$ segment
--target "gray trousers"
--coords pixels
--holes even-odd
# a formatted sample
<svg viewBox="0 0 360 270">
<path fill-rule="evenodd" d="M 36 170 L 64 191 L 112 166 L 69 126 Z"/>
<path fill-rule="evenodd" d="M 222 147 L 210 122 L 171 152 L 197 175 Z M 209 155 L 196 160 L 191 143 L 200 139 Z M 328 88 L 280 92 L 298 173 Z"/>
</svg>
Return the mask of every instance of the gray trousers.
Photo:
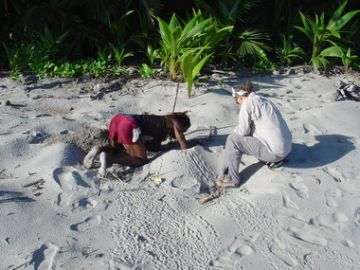
<svg viewBox="0 0 360 270">
<path fill-rule="evenodd" d="M 233 133 L 228 136 L 221 164 L 219 174 L 221 176 L 228 174 L 228 178 L 236 185 L 240 185 L 239 168 L 242 154 L 250 155 L 255 157 L 262 161 L 268 161 L 275 162 L 283 159 L 285 157 L 279 157 L 269 152 L 266 146 L 257 139 L 251 136 L 241 136 Z"/>
</svg>

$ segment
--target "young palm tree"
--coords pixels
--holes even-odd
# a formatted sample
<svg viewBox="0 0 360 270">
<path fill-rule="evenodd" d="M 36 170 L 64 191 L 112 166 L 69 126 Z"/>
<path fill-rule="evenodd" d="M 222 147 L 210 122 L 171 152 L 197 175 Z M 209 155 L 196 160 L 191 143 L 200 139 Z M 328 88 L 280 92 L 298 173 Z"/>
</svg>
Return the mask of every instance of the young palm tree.
<svg viewBox="0 0 360 270">
<path fill-rule="evenodd" d="M 195 13 L 193 17 L 187 22 L 183 26 L 179 21 L 174 13 L 169 23 L 167 23 L 158 17 L 159 24 L 160 42 L 160 55 L 162 62 L 166 65 L 169 70 L 170 78 L 175 81 L 178 77 L 180 68 L 180 59 L 182 54 L 188 49 L 194 49 L 199 45 L 199 41 L 205 40 L 204 31 L 211 23 L 211 19 L 207 19 L 198 21 L 200 17 L 200 13 Z M 202 46 L 207 45 L 203 43 Z"/>
<path fill-rule="evenodd" d="M 328 63 L 327 58 L 326 60 L 328 45 L 331 44 L 341 44 L 341 34 L 343 29 L 356 14 L 360 12 L 360 10 L 353 10 L 343 14 L 347 3 L 346 1 L 336 9 L 329 20 L 325 23 L 325 15 L 323 11 L 320 16 L 315 13 L 315 19 L 305 15 L 300 11 L 300 15 L 303 26 L 296 26 L 296 28 L 304 34 L 310 42 L 312 46 L 311 58 L 310 62 L 311 62 L 315 70 L 318 70 L 321 66 L 325 67 Z"/>
</svg>

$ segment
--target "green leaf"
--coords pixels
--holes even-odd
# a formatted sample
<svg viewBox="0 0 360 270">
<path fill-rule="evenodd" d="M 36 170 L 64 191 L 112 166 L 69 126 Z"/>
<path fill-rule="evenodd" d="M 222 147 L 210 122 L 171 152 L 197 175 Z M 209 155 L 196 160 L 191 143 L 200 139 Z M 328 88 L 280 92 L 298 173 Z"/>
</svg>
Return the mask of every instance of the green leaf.
<svg viewBox="0 0 360 270">
<path fill-rule="evenodd" d="M 342 52 L 340 48 L 336 46 L 332 46 L 327 48 L 322 51 L 321 51 L 320 55 L 324 57 L 336 57 L 341 58 L 342 56 Z"/>
<path fill-rule="evenodd" d="M 208 54 L 201 58 L 202 54 L 208 49 L 208 46 L 205 46 L 199 50 L 195 49 L 189 49 L 182 54 L 181 59 L 181 67 L 183 74 L 185 80 L 187 84 L 187 94 L 190 99 L 192 86 L 194 80 L 199 73 L 200 71 L 211 56 L 213 54 Z"/>
<path fill-rule="evenodd" d="M 208 54 L 210 55 L 207 55 L 201 59 L 201 61 L 196 64 L 193 69 L 192 74 L 192 78 L 195 79 L 195 77 L 199 74 L 200 70 L 201 70 L 208 60 L 212 55 L 213 54 Z"/>
<path fill-rule="evenodd" d="M 338 31 L 334 30 L 330 30 L 331 35 L 339 39 L 341 38 L 340 33 Z"/>
<path fill-rule="evenodd" d="M 347 0 L 343 3 L 343 4 L 339 6 L 337 10 L 336 9 L 332 16 L 329 22 L 333 21 L 334 22 L 338 20 L 343 13 L 344 10 L 347 4 Z M 330 27 L 330 25 L 327 26 Z"/>
<path fill-rule="evenodd" d="M 360 10 L 355 10 L 347 13 L 337 20 L 335 21 L 327 27 L 330 29 L 338 30 L 338 31 L 342 29 L 354 16 L 360 12 Z"/>
</svg>

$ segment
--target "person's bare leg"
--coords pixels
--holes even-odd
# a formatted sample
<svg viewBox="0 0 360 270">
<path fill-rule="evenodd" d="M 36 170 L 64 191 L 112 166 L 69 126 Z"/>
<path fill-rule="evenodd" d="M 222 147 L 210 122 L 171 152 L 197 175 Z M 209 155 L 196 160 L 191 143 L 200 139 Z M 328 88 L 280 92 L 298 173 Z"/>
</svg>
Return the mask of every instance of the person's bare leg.
<svg viewBox="0 0 360 270">
<path fill-rule="evenodd" d="M 92 168 L 94 165 L 95 160 L 97 156 L 98 156 L 100 152 L 105 152 L 111 155 L 115 154 L 117 146 L 119 148 L 123 147 L 121 145 L 117 144 L 113 141 L 111 141 L 111 144 L 103 146 L 97 145 L 93 146 L 91 150 L 89 152 L 85 157 L 83 161 L 83 164 L 85 168 Z"/>
<path fill-rule="evenodd" d="M 129 155 L 125 155 L 112 158 L 112 162 L 115 163 L 126 166 L 135 167 L 141 166 L 147 163 L 148 161 L 146 150 L 145 146 L 141 144 L 132 144 L 130 145 L 124 145 L 124 147 L 126 151 Z"/>
<path fill-rule="evenodd" d="M 98 175 L 102 177 L 105 177 L 106 176 L 107 162 L 106 156 L 106 152 L 101 152 L 99 156 L 100 163 L 100 167 L 98 171 Z"/>
<path fill-rule="evenodd" d="M 140 158 L 127 155 L 125 155 L 123 156 L 113 157 L 112 159 L 112 163 L 117 164 L 119 164 L 125 166 L 134 167 L 138 167 L 146 164 L 149 161 Z"/>
<path fill-rule="evenodd" d="M 96 145 L 92 147 L 92 148 L 89 152 L 85 157 L 83 161 L 83 164 L 85 168 L 90 169 L 94 164 L 94 162 L 97 156 L 100 152 L 101 150 L 101 146 L 97 145 Z"/>
</svg>

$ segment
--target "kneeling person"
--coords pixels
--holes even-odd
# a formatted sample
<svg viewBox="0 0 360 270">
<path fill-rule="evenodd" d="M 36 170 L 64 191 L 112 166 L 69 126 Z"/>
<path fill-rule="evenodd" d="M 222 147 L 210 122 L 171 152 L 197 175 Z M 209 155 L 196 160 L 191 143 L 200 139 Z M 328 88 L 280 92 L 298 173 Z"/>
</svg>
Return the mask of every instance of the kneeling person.
<svg viewBox="0 0 360 270">
<path fill-rule="evenodd" d="M 186 112 L 177 112 L 161 116 L 159 115 L 144 114 L 140 115 L 124 114 L 119 114 L 112 118 L 109 124 L 108 131 L 108 138 L 111 144 L 104 147 L 94 146 L 85 158 L 83 163 L 86 168 L 92 167 L 97 155 L 102 152 L 111 153 L 115 153 L 118 146 L 123 147 L 128 154 L 113 158 L 112 162 L 126 166 L 135 167 L 143 165 L 148 162 L 147 150 L 155 151 L 159 151 L 161 143 L 169 137 L 174 138 L 178 141 L 181 149 L 187 149 L 188 145 L 183 133 L 188 130 L 191 124 Z M 100 161 L 101 163 L 101 154 Z"/>
</svg>

